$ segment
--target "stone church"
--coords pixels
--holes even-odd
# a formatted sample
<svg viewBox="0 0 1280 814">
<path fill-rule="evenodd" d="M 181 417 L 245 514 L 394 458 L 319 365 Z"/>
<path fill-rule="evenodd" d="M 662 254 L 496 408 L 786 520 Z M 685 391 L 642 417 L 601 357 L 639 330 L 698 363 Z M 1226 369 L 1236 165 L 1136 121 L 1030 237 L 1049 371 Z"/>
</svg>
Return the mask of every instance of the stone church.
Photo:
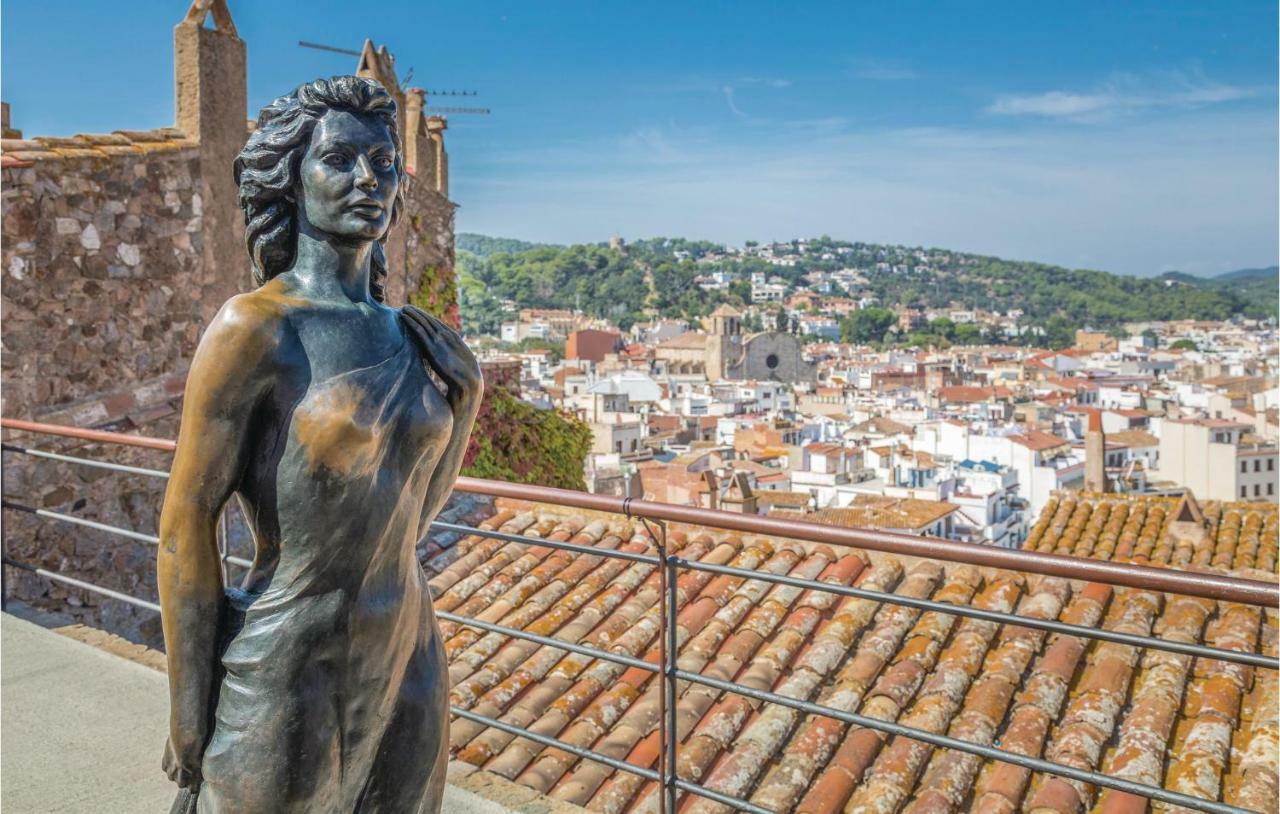
<svg viewBox="0 0 1280 814">
<path fill-rule="evenodd" d="M 817 378 L 816 363 L 804 360 L 801 341 L 791 333 L 774 331 L 744 334 L 742 330 L 742 313 L 723 303 L 710 315 L 711 327 L 710 333 L 690 333 L 681 335 L 661 343 L 655 348 L 655 362 L 668 372 L 677 374 L 704 373 L 709 381 L 736 380 L 768 380 L 786 382 L 814 382 Z"/>
</svg>

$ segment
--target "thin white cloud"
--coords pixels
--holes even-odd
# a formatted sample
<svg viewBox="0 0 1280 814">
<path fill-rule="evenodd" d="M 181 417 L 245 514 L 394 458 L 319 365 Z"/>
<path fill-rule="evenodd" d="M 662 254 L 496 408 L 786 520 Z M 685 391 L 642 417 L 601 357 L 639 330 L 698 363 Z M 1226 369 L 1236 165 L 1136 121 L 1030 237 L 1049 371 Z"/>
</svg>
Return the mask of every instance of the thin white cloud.
<svg viewBox="0 0 1280 814">
<path fill-rule="evenodd" d="M 747 118 L 747 114 L 738 108 L 734 98 L 735 90 L 733 86 L 726 85 L 722 89 L 722 91 L 729 109 L 737 116 L 743 118 Z"/>
<path fill-rule="evenodd" d="M 1072 93 L 1059 91 L 1051 91 L 1042 94 L 1004 96 L 996 99 L 988 108 L 987 112 L 1004 115 L 1033 115 L 1053 117 L 1075 117 L 1096 113 L 1113 105 L 1115 100 L 1105 95 Z"/>
<path fill-rule="evenodd" d="M 1054 90 L 1029 94 L 1008 94 L 997 97 L 986 109 L 988 113 L 1007 116 L 1028 116 L 1085 121 L 1093 121 L 1141 111 L 1186 109 L 1243 100 L 1261 96 L 1266 89 L 1219 83 L 1209 80 L 1199 71 L 1187 72 L 1163 72 L 1140 77 L 1130 74 L 1116 74 L 1089 91 Z"/>
</svg>

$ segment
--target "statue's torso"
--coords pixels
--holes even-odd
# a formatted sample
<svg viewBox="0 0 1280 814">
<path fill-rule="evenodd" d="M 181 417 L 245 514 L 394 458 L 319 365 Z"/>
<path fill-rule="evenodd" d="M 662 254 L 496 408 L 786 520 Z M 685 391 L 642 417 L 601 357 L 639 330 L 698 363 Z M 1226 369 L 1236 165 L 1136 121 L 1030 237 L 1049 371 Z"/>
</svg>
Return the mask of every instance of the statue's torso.
<svg viewBox="0 0 1280 814">
<path fill-rule="evenodd" d="M 244 585 L 251 592 L 284 596 L 338 589 L 351 593 L 381 575 L 394 580 L 418 574 L 413 550 L 427 483 L 452 429 L 451 412 L 427 374 L 418 348 L 402 328 L 398 312 L 379 306 L 334 306 L 291 301 L 281 310 L 282 330 L 275 379 L 256 423 L 252 455 L 238 491 L 258 547 L 255 565 Z"/>
</svg>

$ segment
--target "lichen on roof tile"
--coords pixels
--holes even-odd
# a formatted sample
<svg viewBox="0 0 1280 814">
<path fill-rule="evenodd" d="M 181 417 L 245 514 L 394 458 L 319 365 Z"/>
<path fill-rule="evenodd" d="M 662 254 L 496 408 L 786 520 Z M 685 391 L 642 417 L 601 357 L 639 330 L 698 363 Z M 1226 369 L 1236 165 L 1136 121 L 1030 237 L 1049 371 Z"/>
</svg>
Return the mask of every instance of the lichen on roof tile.
<svg viewBox="0 0 1280 814">
<path fill-rule="evenodd" d="M 1275 672 L 1104 642 L 733 576 L 682 569 L 677 580 L 677 664 L 684 670 L 1016 752 L 1261 808 L 1275 796 Z M 914 813 L 1084 810 L 1121 814 L 1146 804 L 1140 799 L 869 729 L 681 681 L 676 708 L 679 776 L 778 812 L 903 811 Z M 606 548 L 653 552 L 653 541 L 639 525 L 576 516 L 555 508 L 501 503 L 489 518 L 474 516 L 472 524 L 522 531 L 536 539 L 513 544 L 460 534 L 425 544 L 433 594 L 465 615 L 658 663 L 663 608 L 656 568 L 603 557 Z M 905 564 L 894 558 L 676 526 L 668 542 L 686 558 L 982 608 L 1015 611 L 1023 616 L 1242 650 L 1275 649 L 1275 618 L 1243 606 L 924 561 Z M 651 672 L 446 622 L 452 703 L 647 768 L 657 767 L 662 680 Z M 1202 535 L 1184 524 L 1173 500 L 1075 494 L 1055 496 L 1033 529 L 1028 548 L 1185 568 L 1222 566 L 1255 576 L 1274 546 L 1275 514 L 1258 505 L 1204 504 Z M 649 780 L 463 720 L 450 727 L 454 754 L 556 799 L 604 813 L 656 812 L 659 787 Z M 566 552 L 536 543 L 538 537 L 600 548 L 601 554 Z M 728 810 L 716 803 L 684 794 L 684 814 Z"/>
</svg>

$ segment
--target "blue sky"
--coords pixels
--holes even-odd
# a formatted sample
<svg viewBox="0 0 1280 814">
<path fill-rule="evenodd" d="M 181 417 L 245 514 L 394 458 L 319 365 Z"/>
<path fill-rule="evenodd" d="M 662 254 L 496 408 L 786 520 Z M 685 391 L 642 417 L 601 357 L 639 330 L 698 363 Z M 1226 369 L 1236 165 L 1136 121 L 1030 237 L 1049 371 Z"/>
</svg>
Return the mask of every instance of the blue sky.
<svg viewBox="0 0 1280 814">
<path fill-rule="evenodd" d="M 396 53 L 400 74 L 414 69 L 412 84 L 433 88 L 474 88 L 492 116 L 452 116 L 448 138 L 458 229 L 555 242 L 666 235 L 733 242 L 826 234 L 856 240 L 935 246 L 1137 274 L 1173 269 L 1210 273 L 1277 262 L 1277 14 L 1275 2 L 914 3 L 910 2 L 380 2 L 230 2 L 249 53 L 249 100 L 254 110 L 303 80 L 353 70 L 352 58 L 298 48 L 299 38 L 357 49 L 367 35 Z M 134 0 L 128 3 L 9 0 L 3 5 L 3 93 L 16 125 L 32 136 L 160 126 L 172 123 L 172 27 L 185 13 L 186 0 Z"/>
</svg>

